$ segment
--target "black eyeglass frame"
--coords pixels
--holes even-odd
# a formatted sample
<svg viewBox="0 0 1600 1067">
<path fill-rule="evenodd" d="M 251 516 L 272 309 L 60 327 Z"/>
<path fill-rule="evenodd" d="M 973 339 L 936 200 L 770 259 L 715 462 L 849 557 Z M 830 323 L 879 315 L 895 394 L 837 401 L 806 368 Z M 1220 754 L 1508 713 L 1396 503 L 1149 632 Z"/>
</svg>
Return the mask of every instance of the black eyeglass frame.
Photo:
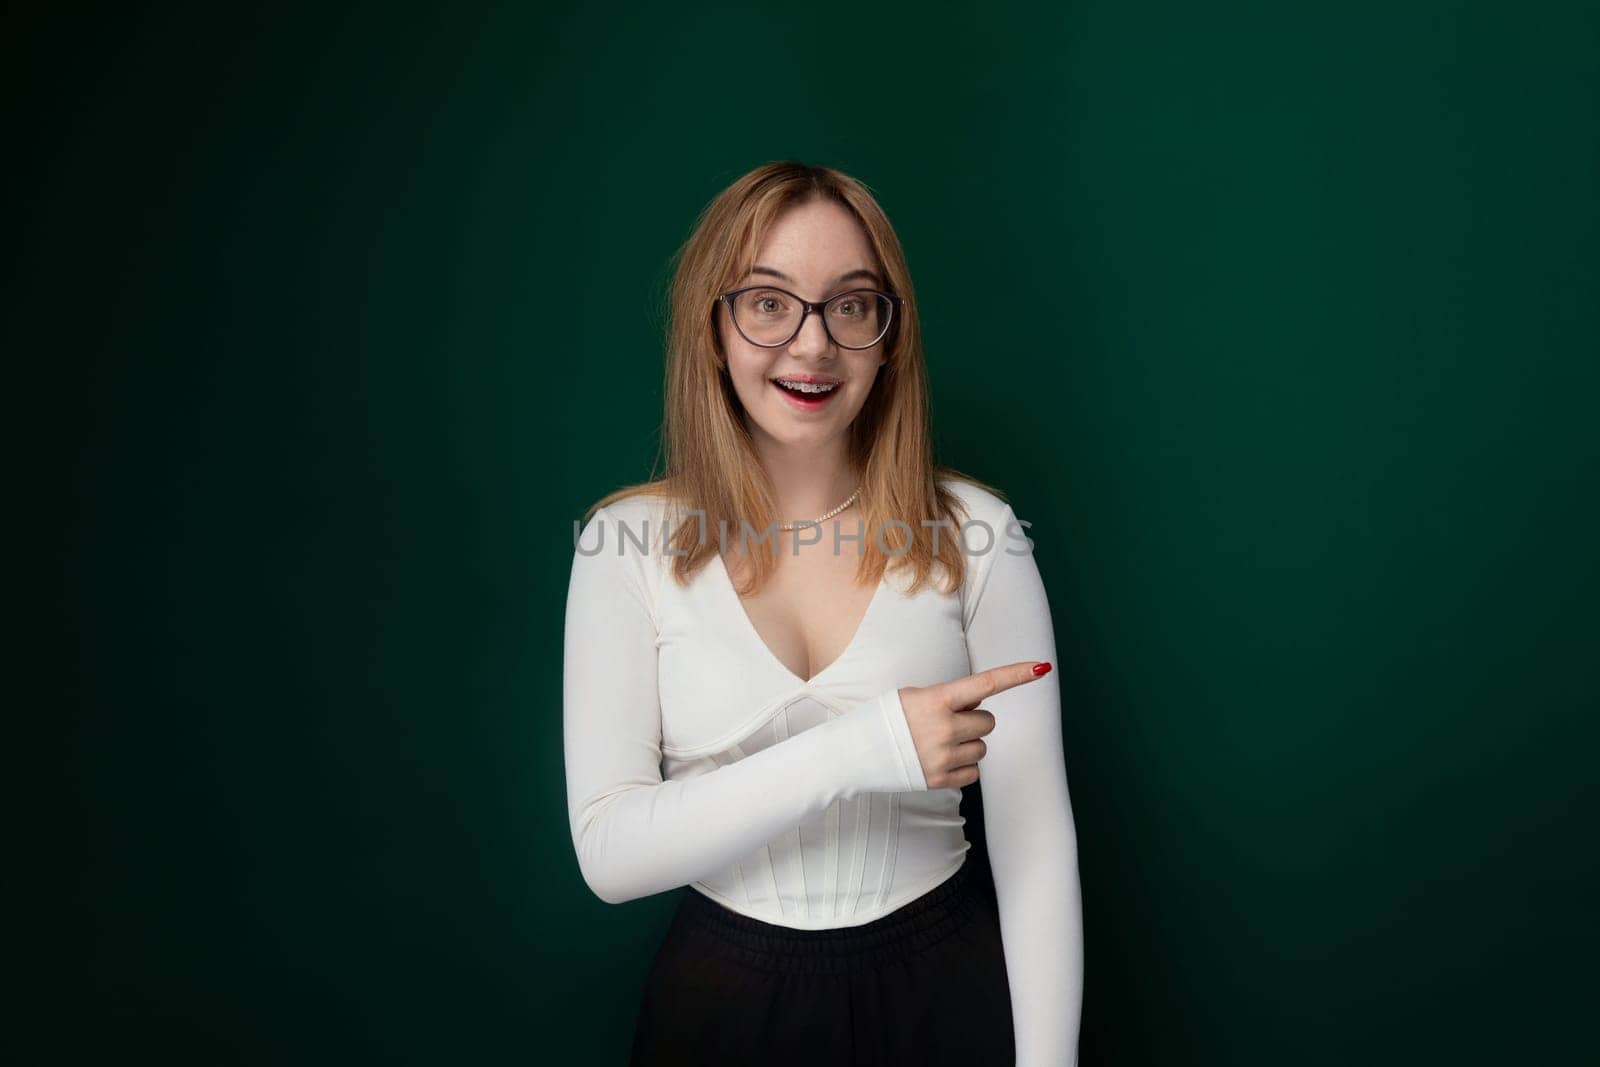
<svg viewBox="0 0 1600 1067">
<path fill-rule="evenodd" d="M 896 322 L 896 311 L 906 303 L 903 297 L 871 288 L 853 288 L 830 297 L 820 302 L 807 301 L 790 291 L 771 285 L 752 285 L 719 295 L 718 300 L 726 305 L 731 320 L 740 334 L 748 343 L 765 348 L 777 348 L 790 344 L 803 328 L 807 317 L 816 311 L 830 342 L 841 348 L 854 351 L 869 349 L 882 342 Z M 792 298 L 802 306 L 802 314 L 793 332 L 788 338 L 776 343 L 761 343 L 750 338 L 739 324 L 733 301 L 742 294 L 754 290 L 766 290 L 776 292 Z M 861 293 L 865 293 L 885 298 L 889 301 L 890 309 L 882 331 L 871 343 L 859 346 L 846 345 L 834 338 L 825 313 L 826 306 L 843 297 Z"/>
</svg>

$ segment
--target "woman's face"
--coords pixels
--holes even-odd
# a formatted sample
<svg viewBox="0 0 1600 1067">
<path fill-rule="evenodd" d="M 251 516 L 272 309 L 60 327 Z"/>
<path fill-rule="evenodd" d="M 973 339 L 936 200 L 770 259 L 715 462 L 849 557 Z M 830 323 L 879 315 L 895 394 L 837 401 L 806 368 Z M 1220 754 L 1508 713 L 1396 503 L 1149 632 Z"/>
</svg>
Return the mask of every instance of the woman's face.
<svg viewBox="0 0 1600 1067">
<path fill-rule="evenodd" d="M 844 434 L 864 404 L 885 358 L 883 340 L 862 351 L 838 347 L 827 335 L 820 313 L 807 315 L 798 334 L 783 347 L 769 348 L 749 343 L 732 322 L 726 302 L 719 302 L 718 327 L 731 379 L 753 435 L 784 447 L 817 448 Z M 858 288 L 886 289 L 863 229 L 848 211 L 833 201 L 819 200 L 794 206 L 781 215 L 765 239 L 751 273 L 730 288 L 769 284 L 816 303 Z M 837 383 L 830 392 L 795 394 L 776 383 L 780 379 Z M 763 303 L 762 308 L 776 308 L 778 303 Z"/>
</svg>

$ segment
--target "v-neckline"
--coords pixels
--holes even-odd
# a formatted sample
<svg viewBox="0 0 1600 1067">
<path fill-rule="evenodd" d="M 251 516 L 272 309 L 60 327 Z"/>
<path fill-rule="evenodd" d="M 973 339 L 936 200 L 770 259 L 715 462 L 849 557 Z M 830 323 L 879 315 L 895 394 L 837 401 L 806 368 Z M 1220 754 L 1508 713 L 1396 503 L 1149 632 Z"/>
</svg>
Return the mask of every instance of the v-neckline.
<svg viewBox="0 0 1600 1067">
<path fill-rule="evenodd" d="M 888 571 L 881 577 L 847 644 L 835 658 L 808 679 L 802 678 L 781 660 L 762 636 L 749 615 L 734 583 L 723 556 L 718 551 L 715 556 L 723 587 L 740 619 L 744 630 L 765 655 L 766 659 L 794 683 L 800 685 L 813 685 L 850 657 L 861 640 L 888 583 Z"/>
</svg>

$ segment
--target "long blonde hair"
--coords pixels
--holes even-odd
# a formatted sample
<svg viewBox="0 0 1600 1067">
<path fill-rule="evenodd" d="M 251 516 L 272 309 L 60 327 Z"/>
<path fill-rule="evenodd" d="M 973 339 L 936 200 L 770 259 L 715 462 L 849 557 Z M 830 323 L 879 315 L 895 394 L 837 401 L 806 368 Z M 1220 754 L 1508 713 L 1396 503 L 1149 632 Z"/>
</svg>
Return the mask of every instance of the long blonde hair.
<svg viewBox="0 0 1600 1067">
<path fill-rule="evenodd" d="M 758 533 L 776 521 L 770 481 L 760 463 L 731 380 L 717 330 L 717 297 L 748 273 L 768 231 L 786 209 L 816 199 L 828 199 L 848 209 L 862 227 L 875 254 L 888 290 L 904 299 L 885 344 L 887 359 L 849 431 L 849 458 L 863 473 L 860 506 L 866 522 L 857 582 L 876 584 L 890 565 L 912 568 L 911 593 L 928 583 L 936 562 L 944 565 L 946 594 L 960 586 L 966 565 L 956 530 L 967 517 L 958 497 L 939 482 L 957 478 L 1005 498 L 997 489 L 934 461 L 926 368 L 915 296 L 901 244 L 882 209 L 863 183 L 834 168 L 781 160 L 761 165 L 733 182 L 706 206 L 675 258 L 667 347 L 663 436 L 666 463 L 663 475 L 613 491 L 587 509 L 585 521 L 600 507 L 636 494 L 660 496 L 705 514 L 704 533 L 698 519 L 674 526 L 674 578 L 683 585 L 719 551 L 719 528 L 737 538 L 744 522 Z M 741 596 L 760 589 L 778 566 L 773 553 L 751 552 Z M 934 551 L 935 531 L 922 521 L 946 520 Z"/>
</svg>

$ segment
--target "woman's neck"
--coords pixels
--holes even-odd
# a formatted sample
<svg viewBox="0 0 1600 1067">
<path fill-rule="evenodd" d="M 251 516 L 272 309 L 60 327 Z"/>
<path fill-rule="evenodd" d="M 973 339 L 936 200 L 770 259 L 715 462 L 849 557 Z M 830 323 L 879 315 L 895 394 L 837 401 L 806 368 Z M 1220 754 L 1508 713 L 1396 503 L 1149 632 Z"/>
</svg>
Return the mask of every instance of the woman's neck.
<svg viewBox="0 0 1600 1067">
<path fill-rule="evenodd" d="M 821 449 L 785 447 L 768 442 L 760 456 L 772 486 L 778 523 L 812 519 L 835 508 L 852 494 L 859 484 L 859 473 L 848 460 L 844 441 L 840 439 Z"/>
</svg>

